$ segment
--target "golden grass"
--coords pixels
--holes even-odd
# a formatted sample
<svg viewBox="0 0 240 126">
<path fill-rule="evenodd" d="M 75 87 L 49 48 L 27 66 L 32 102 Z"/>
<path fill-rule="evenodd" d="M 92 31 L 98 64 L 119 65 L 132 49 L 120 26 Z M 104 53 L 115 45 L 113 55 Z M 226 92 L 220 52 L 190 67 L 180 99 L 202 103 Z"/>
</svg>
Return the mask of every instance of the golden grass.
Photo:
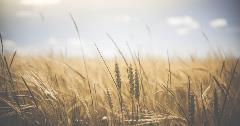
<svg viewBox="0 0 240 126">
<path fill-rule="evenodd" d="M 189 59 L 173 58 L 167 60 L 159 58 L 135 58 L 133 63 L 132 59 L 103 59 L 99 58 L 93 59 L 85 59 L 84 64 L 81 59 L 75 58 L 66 58 L 45 56 L 24 56 L 16 55 L 14 59 L 13 56 L 1 53 L 0 65 L 0 124 L 4 125 L 9 125 L 28 126 L 32 125 L 51 126 L 74 126 L 97 125 L 101 126 L 114 125 L 162 125 L 167 126 L 178 125 L 183 126 L 187 125 L 191 126 L 214 125 L 218 126 L 235 125 L 239 125 L 240 109 L 239 89 L 240 75 L 240 66 L 237 62 L 238 59 L 231 56 L 224 57 L 217 55 L 213 55 L 206 58 L 201 58 L 193 57 Z"/>
</svg>

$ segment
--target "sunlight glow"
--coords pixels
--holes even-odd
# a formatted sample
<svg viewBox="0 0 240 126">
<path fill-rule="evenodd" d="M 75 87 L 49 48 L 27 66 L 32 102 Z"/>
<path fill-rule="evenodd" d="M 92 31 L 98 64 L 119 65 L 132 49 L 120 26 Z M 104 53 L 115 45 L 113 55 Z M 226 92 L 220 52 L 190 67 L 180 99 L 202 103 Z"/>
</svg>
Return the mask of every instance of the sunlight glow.
<svg viewBox="0 0 240 126">
<path fill-rule="evenodd" d="M 22 0 L 21 3 L 21 4 L 26 5 L 38 6 L 49 5 L 57 4 L 61 1 L 59 0 Z"/>
</svg>

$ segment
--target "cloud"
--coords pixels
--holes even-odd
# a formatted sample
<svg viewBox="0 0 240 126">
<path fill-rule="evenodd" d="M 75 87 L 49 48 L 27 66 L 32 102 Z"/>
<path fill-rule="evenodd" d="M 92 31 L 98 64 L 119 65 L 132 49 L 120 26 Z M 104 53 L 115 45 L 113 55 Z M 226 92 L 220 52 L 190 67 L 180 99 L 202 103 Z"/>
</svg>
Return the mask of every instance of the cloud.
<svg viewBox="0 0 240 126">
<path fill-rule="evenodd" d="M 187 16 L 179 16 L 175 17 L 169 17 L 167 20 L 168 23 L 173 26 L 178 26 L 182 27 L 180 26 L 188 27 L 192 29 L 196 29 L 199 28 L 199 23 L 192 18 L 193 17 Z"/>
<path fill-rule="evenodd" d="M 20 3 L 24 5 L 36 6 L 51 5 L 57 4 L 60 3 L 60 0 L 21 0 L 21 2 Z"/>
<path fill-rule="evenodd" d="M 173 17 L 168 17 L 167 19 L 167 23 L 173 27 L 177 28 L 175 30 L 177 34 L 182 35 L 186 35 L 190 33 L 195 30 L 196 30 L 200 28 L 200 24 L 195 20 L 192 17 L 188 16 L 177 16 Z"/>
<path fill-rule="evenodd" d="M 226 28 L 228 25 L 228 23 L 226 19 L 222 18 L 219 18 L 215 19 L 211 21 L 210 21 L 209 25 L 213 28 L 217 28 L 215 29 L 222 28 Z"/>
</svg>

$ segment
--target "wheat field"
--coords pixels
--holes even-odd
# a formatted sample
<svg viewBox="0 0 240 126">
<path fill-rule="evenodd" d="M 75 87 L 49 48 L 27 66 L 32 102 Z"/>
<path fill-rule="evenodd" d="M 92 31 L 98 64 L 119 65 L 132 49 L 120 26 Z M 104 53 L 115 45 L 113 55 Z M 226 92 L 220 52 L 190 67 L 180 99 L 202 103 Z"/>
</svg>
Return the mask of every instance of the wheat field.
<svg viewBox="0 0 240 126">
<path fill-rule="evenodd" d="M 121 57 L 113 59 L 104 57 L 101 53 L 101 49 L 97 49 L 99 53 L 99 57 L 93 58 L 83 58 L 65 57 L 56 55 L 36 56 L 26 56 L 11 52 L 5 53 L 2 47 L 0 62 L 0 125 L 3 126 L 103 126 L 171 126 L 236 126 L 240 124 L 239 118 L 240 116 L 240 92 L 239 88 L 240 70 L 239 59 L 230 55 L 220 55 L 220 53 L 211 53 L 207 57 L 203 58 L 192 56 L 188 58 L 172 57 L 165 58 L 153 57 L 142 57 L 138 55 L 131 56 L 133 58 Z"/>
</svg>

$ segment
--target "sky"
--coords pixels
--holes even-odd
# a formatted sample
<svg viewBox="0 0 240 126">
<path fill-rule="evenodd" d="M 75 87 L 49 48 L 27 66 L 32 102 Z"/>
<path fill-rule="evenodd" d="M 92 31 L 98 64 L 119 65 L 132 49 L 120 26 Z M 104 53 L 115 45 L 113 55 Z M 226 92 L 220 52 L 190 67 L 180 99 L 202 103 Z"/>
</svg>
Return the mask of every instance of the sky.
<svg viewBox="0 0 240 126">
<path fill-rule="evenodd" d="M 16 50 L 20 53 L 29 54 L 43 54 L 51 52 L 57 53 L 61 53 L 67 56 L 74 55 L 82 55 L 81 48 L 86 56 L 94 56 L 98 54 L 94 44 L 98 46 L 104 56 L 114 57 L 119 55 L 111 40 L 107 35 L 108 34 L 114 39 L 118 46 L 126 56 L 130 55 L 129 47 L 135 53 L 139 53 L 143 55 L 167 56 L 167 51 L 170 55 L 183 56 L 188 56 L 192 55 L 203 56 L 207 56 L 210 50 L 220 49 L 224 52 L 230 53 L 240 57 L 240 0 L 0 0 L 0 31 L 3 37 L 5 48 L 12 50 Z M 70 15 L 72 15 L 78 27 L 80 36 L 80 42 L 75 27 Z"/>
</svg>

